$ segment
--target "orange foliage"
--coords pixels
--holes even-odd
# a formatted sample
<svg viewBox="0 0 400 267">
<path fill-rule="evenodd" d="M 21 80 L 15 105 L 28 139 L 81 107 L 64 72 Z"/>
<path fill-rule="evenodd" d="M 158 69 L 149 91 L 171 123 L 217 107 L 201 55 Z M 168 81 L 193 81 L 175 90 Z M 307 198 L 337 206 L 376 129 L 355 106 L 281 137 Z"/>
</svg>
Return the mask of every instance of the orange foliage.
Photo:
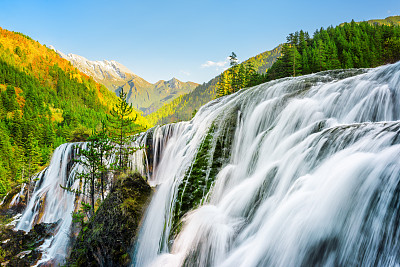
<svg viewBox="0 0 400 267">
<path fill-rule="evenodd" d="M 100 98 L 100 86 L 87 75 L 82 73 L 74 67 L 73 67 L 69 61 L 60 57 L 54 50 L 50 49 L 36 41 L 28 38 L 20 34 L 9 31 L 0 27 L 0 59 L 12 65 L 17 67 L 21 70 L 36 77 L 40 82 L 44 83 L 51 79 L 48 67 L 56 65 L 70 75 L 71 79 L 75 79 L 80 83 L 91 80 L 91 84 L 96 84 L 95 88 Z M 102 100 L 103 104 L 107 104 L 107 101 Z"/>
<path fill-rule="evenodd" d="M 95 82 L 92 78 L 76 69 L 68 60 L 62 58 L 53 50 L 21 34 L 9 31 L 0 27 L 0 59 L 26 73 L 35 77 L 45 86 L 49 86 L 55 90 L 55 84 L 50 74 L 51 66 L 57 65 L 60 68 L 72 79 L 74 79 L 80 83 L 88 84 L 97 94 L 101 103 L 110 109 L 116 103 L 117 99 L 115 95 L 103 86 Z M 144 125 L 148 124 L 146 120 L 143 117 L 139 116 L 137 123 Z M 18 97 L 17 100 L 21 107 L 24 105 L 25 101 L 22 97 Z"/>
<path fill-rule="evenodd" d="M 19 105 L 21 110 L 22 110 L 25 104 L 25 98 L 23 96 L 19 95 L 23 92 L 21 88 L 15 87 L 16 94 L 16 98 L 17 102 Z"/>
<path fill-rule="evenodd" d="M 102 93 L 100 89 L 101 88 L 100 84 L 96 83 L 96 88 L 97 94 L 101 102 L 105 101 L 104 100 L 103 94 Z"/>
</svg>

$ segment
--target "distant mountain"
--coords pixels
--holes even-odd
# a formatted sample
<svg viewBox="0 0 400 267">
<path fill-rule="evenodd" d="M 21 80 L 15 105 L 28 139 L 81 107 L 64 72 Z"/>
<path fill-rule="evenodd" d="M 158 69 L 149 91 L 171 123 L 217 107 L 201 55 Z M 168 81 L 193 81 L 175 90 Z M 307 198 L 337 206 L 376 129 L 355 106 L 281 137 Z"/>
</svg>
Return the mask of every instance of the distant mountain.
<svg viewBox="0 0 400 267">
<path fill-rule="evenodd" d="M 400 16 L 391 16 L 384 19 L 378 19 L 370 20 L 366 21 L 369 22 L 371 24 L 385 25 L 396 26 L 400 26 Z"/>
<path fill-rule="evenodd" d="M 101 83 L 109 89 L 118 95 L 120 90 L 123 88 L 128 94 L 128 102 L 132 103 L 137 110 L 141 110 L 145 114 L 149 114 L 162 106 L 162 105 L 170 102 L 179 96 L 190 92 L 199 85 L 197 83 L 189 82 L 182 82 L 175 78 L 168 81 L 161 80 L 153 84 L 147 81 L 135 74 L 122 64 L 112 60 L 94 61 L 89 60 L 82 56 L 71 54 L 66 54 L 51 47 L 54 50 L 63 58 L 69 60 L 72 64 L 72 65 L 98 82 Z"/>
<path fill-rule="evenodd" d="M 216 86 L 220 76 L 218 76 L 205 83 L 198 86 L 191 92 L 181 96 L 174 100 L 170 103 L 163 106 L 155 112 L 145 118 L 152 124 L 162 124 L 169 123 L 191 119 L 194 113 L 203 105 L 217 97 L 217 90 Z M 243 62 L 242 64 L 252 63 L 258 73 L 265 73 L 268 68 L 270 68 L 281 54 L 282 45 L 280 45 L 270 51 L 266 51 Z"/>
<path fill-rule="evenodd" d="M 390 16 L 384 19 L 374 19 L 366 21 L 367 22 L 370 24 L 379 25 L 397 26 L 400 26 L 400 16 Z M 340 26 L 342 26 L 346 23 L 341 23 Z M 357 22 L 355 23 L 359 23 L 361 22 Z"/>
<path fill-rule="evenodd" d="M 105 60 L 101 61 L 93 61 L 89 60 L 82 56 L 73 54 L 65 54 L 61 51 L 57 50 L 52 46 L 49 47 L 54 50 L 55 50 L 57 54 L 71 62 L 73 66 L 77 68 L 88 76 L 92 77 L 95 81 L 100 83 L 106 86 L 109 90 L 114 91 L 119 87 L 123 85 L 128 81 L 137 77 L 141 78 L 136 75 L 126 67 L 120 63 L 112 60 L 110 61 Z"/>
<path fill-rule="evenodd" d="M 199 85 L 197 83 L 189 82 L 182 82 L 175 78 L 168 81 L 161 80 L 153 84 L 149 83 L 143 79 L 139 77 L 135 77 L 116 90 L 117 95 L 122 88 L 128 93 L 128 101 L 134 105 L 134 107 L 144 112 L 144 114 L 149 114 L 160 108 L 163 105 L 169 103 L 178 97 L 185 94 L 190 92 Z"/>
</svg>

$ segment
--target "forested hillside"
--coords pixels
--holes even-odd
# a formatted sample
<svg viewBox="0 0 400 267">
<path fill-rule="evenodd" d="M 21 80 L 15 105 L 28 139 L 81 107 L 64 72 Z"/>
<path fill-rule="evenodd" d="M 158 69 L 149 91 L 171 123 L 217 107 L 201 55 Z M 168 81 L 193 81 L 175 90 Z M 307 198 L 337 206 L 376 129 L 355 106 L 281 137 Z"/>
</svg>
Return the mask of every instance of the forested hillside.
<svg viewBox="0 0 400 267">
<path fill-rule="evenodd" d="M 68 61 L 61 58 L 53 51 L 27 36 L 0 28 L 0 196 L 7 192 L 11 186 L 25 180 L 47 163 L 54 148 L 67 141 L 79 141 L 85 139 L 104 119 L 110 108 L 116 101 L 116 96 L 104 87 L 72 66 Z M 140 129 L 148 126 L 147 121 L 139 116 L 137 122 Z"/>
<path fill-rule="evenodd" d="M 261 53 L 244 61 L 243 63 L 252 65 L 258 73 L 262 74 L 266 73 L 268 69 L 272 66 L 281 55 L 282 45 L 278 46 L 272 50 Z"/>
<path fill-rule="evenodd" d="M 149 122 L 149 123 L 154 125 L 158 124 L 162 124 L 171 123 L 179 121 L 190 120 L 200 107 L 208 102 L 216 98 L 217 92 L 216 85 L 218 81 L 218 77 L 214 78 L 208 82 L 198 86 L 190 93 L 181 96 L 173 100 L 171 103 L 163 105 L 161 108 L 156 111 L 145 117 Z"/>
<path fill-rule="evenodd" d="M 400 26 L 400 16 L 390 16 L 384 19 L 374 19 L 366 21 L 370 24 L 379 25 L 399 26 Z M 344 25 L 344 23 L 342 24 L 340 24 L 340 26 Z"/>
<path fill-rule="evenodd" d="M 200 107 L 205 104 L 214 99 L 218 96 L 218 90 L 217 85 L 221 75 L 226 74 L 227 70 L 220 75 L 207 82 L 195 88 L 192 92 L 179 97 L 170 103 L 163 106 L 160 109 L 146 117 L 151 124 L 163 124 L 186 120 L 190 120 Z M 251 65 L 259 74 L 265 74 L 266 70 L 273 65 L 273 64 L 281 54 L 281 44 L 279 46 L 270 51 L 266 51 L 243 62 L 239 66 Z"/>
<path fill-rule="evenodd" d="M 345 23 L 340 26 L 317 30 L 311 39 L 307 32 L 300 31 L 289 35 L 282 51 L 283 55 L 267 72 L 267 80 L 271 80 L 291 76 L 297 76 L 325 70 L 337 69 L 360 68 L 366 68 L 375 67 L 383 64 L 392 63 L 400 60 L 400 26 L 386 25 L 382 23 L 356 22 L 352 21 L 351 23 Z"/>
</svg>

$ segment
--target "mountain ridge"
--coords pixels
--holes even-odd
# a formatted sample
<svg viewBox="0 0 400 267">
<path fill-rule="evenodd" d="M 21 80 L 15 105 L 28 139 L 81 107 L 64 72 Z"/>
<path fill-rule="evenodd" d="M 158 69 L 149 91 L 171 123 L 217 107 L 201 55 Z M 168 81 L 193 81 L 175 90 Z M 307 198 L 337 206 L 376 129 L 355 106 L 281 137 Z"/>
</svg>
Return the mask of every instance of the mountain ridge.
<svg viewBox="0 0 400 267">
<path fill-rule="evenodd" d="M 71 64 L 87 75 L 92 77 L 95 81 L 101 83 L 109 89 L 113 91 L 126 82 L 127 80 L 135 78 L 140 76 L 135 74 L 125 66 L 117 61 L 111 60 L 95 60 L 97 61 L 90 60 L 80 55 L 70 53 L 66 54 L 52 46 L 48 47 L 52 49 L 61 57 L 71 62 Z"/>
<path fill-rule="evenodd" d="M 92 77 L 95 81 L 100 83 L 107 87 L 110 91 L 114 92 L 118 95 L 122 88 L 127 94 L 127 98 L 128 102 L 133 104 L 136 109 L 141 111 L 145 114 L 149 114 L 159 108 L 163 105 L 172 101 L 181 95 L 188 93 L 194 90 L 199 84 L 190 81 L 186 82 L 181 81 L 174 77 L 169 80 L 160 80 L 155 83 L 151 83 L 134 73 L 122 64 L 114 60 L 91 61 L 82 56 L 70 53 L 66 54 L 50 46 L 60 57 L 68 60 L 75 67 L 87 75 Z"/>
<path fill-rule="evenodd" d="M 395 16 L 390 16 L 383 19 L 373 19 L 365 21 L 360 21 L 355 23 L 357 23 L 366 22 L 370 24 L 381 25 L 383 25 L 400 26 L 400 16 L 398 15 L 393 15 Z M 340 26 L 343 26 L 345 23 L 346 22 L 342 23 L 341 22 Z"/>
</svg>

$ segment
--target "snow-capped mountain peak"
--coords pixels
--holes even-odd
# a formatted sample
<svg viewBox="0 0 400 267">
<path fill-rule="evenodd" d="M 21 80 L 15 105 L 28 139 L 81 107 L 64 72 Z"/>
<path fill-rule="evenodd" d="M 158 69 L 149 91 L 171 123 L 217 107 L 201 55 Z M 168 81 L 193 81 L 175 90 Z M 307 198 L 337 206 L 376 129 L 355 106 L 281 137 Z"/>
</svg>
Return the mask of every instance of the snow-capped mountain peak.
<svg viewBox="0 0 400 267">
<path fill-rule="evenodd" d="M 67 55 L 51 46 L 49 47 L 54 50 L 59 56 L 69 61 L 76 67 L 99 82 L 104 83 L 105 80 L 110 80 L 119 81 L 117 80 L 125 81 L 132 78 L 136 76 L 133 72 L 123 65 L 113 60 L 109 61 L 108 60 L 96 61 L 92 61 L 82 56 L 70 53 Z"/>
</svg>

